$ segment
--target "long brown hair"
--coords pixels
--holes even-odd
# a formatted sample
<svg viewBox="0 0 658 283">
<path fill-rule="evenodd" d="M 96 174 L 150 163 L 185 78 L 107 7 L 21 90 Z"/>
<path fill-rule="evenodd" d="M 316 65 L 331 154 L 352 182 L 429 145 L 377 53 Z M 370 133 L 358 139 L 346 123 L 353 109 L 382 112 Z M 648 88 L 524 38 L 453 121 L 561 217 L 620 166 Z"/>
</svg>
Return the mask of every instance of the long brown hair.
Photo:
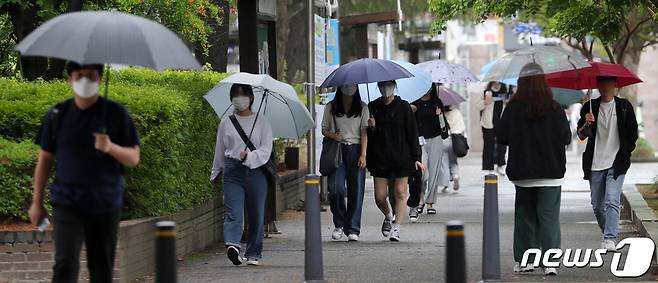
<svg viewBox="0 0 658 283">
<path fill-rule="evenodd" d="M 553 99 L 551 90 L 546 80 L 541 67 L 535 63 L 527 63 L 522 69 L 521 74 L 532 74 L 528 76 L 519 76 L 517 91 L 510 100 L 510 104 L 518 104 L 525 108 L 529 117 L 532 119 L 537 119 L 554 110 L 557 104 Z"/>
</svg>

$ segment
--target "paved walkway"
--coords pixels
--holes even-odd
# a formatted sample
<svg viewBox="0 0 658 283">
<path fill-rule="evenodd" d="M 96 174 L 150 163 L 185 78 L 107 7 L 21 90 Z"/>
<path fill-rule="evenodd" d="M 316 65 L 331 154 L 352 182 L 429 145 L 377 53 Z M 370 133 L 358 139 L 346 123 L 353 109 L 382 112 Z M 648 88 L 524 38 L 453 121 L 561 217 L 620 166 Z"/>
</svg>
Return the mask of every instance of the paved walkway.
<svg viewBox="0 0 658 283">
<path fill-rule="evenodd" d="M 437 216 L 422 215 L 419 222 L 402 226 L 401 242 L 393 243 L 382 237 L 380 231 L 382 217 L 374 203 L 371 178 L 367 182 L 361 242 L 332 242 L 330 236 L 332 228 L 330 212 L 322 213 L 324 264 L 324 277 L 330 282 L 443 282 L 445 278 L 445 222 L 456 219 L 465 221 L 468 277 L 470 282 L 480 281 L 481 272 L 483 173 L 480 169 L 480 157 L 476 155 L 461 160 L 462 188 L 458 193 L 448 193 L 440 196 Z M 223 247 L 219 246 L 185 259 L 179 267 L 180 282 L 302 282 L 304 278 L 304 216 L 302 212 L 285 212 L 277 226 L 283 233 L 265 240 L 263 265 L 258 267 L 232 266 L 225 256 Z M 599 248 L 600 235 L 590 207 L 588 184 L 582 180 L 579 157 L 569 156 L 567 182 L 563 188 L 561 214 L 562 248 Z M 559 276 L 546 278 L 539 272 L 521 275 L 512 273 L 512 237 L 514 192 L 512 184 L 503 178 L 500 182 L 499 194 L 502 282 L 556 281 L 565 282 L 596 282 L 620 281 L 609 272 L 611 256 L 604 257 L 606 264 L 603 268 L 559 269 Z M 658 174 L 658 164 L 640 163 L 633 165 L 626 179 L 628 183 L 647 183 Z M 652 281 L 656 279 L 654 275 L 648 274 L 632 281 Z"/>
</svg>

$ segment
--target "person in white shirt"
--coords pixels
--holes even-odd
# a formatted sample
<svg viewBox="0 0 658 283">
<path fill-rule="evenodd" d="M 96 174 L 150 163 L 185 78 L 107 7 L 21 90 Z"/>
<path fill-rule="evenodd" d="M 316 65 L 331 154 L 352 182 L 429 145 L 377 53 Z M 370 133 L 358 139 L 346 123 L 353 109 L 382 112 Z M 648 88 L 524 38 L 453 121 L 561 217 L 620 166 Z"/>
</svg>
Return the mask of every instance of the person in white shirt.
<svg viewBox="0 0 658 283">
<path fill-rule="evenodd" d="M 370 115 L 366 104 L 362 102 L 357 85 L 346 85 L 337 89 L 334 100 L 327 104 L 323 113 L 322 128 L 322 134 L 341 143 L 341 150 L 342 162 L 335 172 L 328 176 L 330 209 L 333 215 L 334 229 L 332 233 L 332 240 L 341 240 L 343 235 L 347 235 L 349 241 L 359 241 L 362 211 L 365 187 L 367 140 L 367 122 Z"/>
<path fill-rule="evenodd" d="M 220 174 L 223 173 L 223 186 L 224 202 L 226 211 L 224 222 L 224 239 L 228 257 L 234 265 L 241 265 L 244 259 L 240 256 L 241 242 L 243 227 L 243 213 L 246 207 L 248 222 L 247 248 L 245 254 L 248 265 L 258 265 L 262 255 L 262 251 L 264 231 L 264 216 L 268 186 L 263 166 L 268 162 L 272 151 L 273 138 L 271 126 L 266 118 L 251 111 L 251 107 L 254 102 L 254 95 L 251 85 L 235 84 L 230 88 L 230 97 L 236 113 L 229 118 L 221 120 L 218 130 L 213 164 L 210 180 L 216 183 Z M 256 149 L 251 151 L 241 136 L 232 119 L 238 123 Z"/>
<path fill-rule="evenodd" d="M 447 105 L 446 107 L 445 116 L 449 126 L 449 130 L 450 134 L 459 134 L 464 135 L 466 129 L 464 121 L 463 116 L 457 105 Z M 453 182 L 453 190 L 455 191 L 459 190 L 460 186 L 459 179 L 459 168 L 458 159 L 453 150 L 450 150 L 449 155 L 449 164 L 451 179 Z M 450 138 L 452 141 L 452 136 Z"/>
<path fill-rule="evenodd" d="M 489 82 L 482 96 L 478 96 L 477 106 L 480 111 L 481 115 L 480 123 L 482 128 L 483 138 L 483 145 L 482 170 L 489 171 L 490 174 L 494 174 L 494 165 L 496 165 L 496 173 L 502 176 L 505 175 L 505 167 L 506 163 L 505 158 L 507 148 L 496 142 L 496 130 L 504 109 L 506 99 L 508 95 L 508 91 L 506 85 L 496 81 Z"/>
<path fill-rule="evenodd" d="M 638 125 L 632 104 L 627 100 L 616 96 L 616 77 L 597 77 L 598 90 L 602 94 L 600 98 L 594 99 L 584 105 L 581 110 L 581 117 L 578 123 L 578 135 L 581 140 L 587 139 L 587 146 L 582 159 L 584 178 L 590 182 L 591 196 L 591 202 L 598 224 L 603 235 L 601 247 L 611 251 L 616 250 L 615 241 L 618 235 L 618 223 L 620 219 L 620 199 L 625 175 L 630 166 L 630 157 L 638 137 Z"/>
</svg>

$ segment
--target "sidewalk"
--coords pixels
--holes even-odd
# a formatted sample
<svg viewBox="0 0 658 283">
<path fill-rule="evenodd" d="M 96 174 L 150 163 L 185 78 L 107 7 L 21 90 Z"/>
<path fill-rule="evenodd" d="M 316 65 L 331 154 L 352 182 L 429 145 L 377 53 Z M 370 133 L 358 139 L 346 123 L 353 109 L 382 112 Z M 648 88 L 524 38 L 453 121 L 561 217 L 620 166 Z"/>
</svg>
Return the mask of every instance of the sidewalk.
<svg viewBox="0 0 658 283">
<path fill-rule="evenodd" d="M 402 225 L 401 242 L 393 243 L 382 237 L 380 231 L 382 217 L 374 202 L 371 179 L 367 180 L 361 239 L 358 243 L 332 242 L 330 236 L 332 230 L 331 215 L 328 211 L 322 214 L 324 265 L 324 278 L 330 282 L 443 282 L 445 278 L 445 223 L 449 220 L 462 220 L 465 224 L 468 277 L 470 282 L 481 281 L 483 173 L 480 169 L 480 155 L 472 155 L 465 159 L 460 159 L 462 176 L 462 189 L 457 193 L 448 193 L 440 196 L 437 216 L 422 215 L 418 223 Z M 262 267 L 232 266 L 225 256 L 223 246 L 219 245 L 211 250 L 187 258 L 179 265 L 179 277 L 181 282 L 302 282 L 304 278 L 304 216 L 302 212 L 285 212 L 277 226 L 282 233 L 265 240 Z M 567 167 L 567 181 L 563 187 L 561 212 L 562 248 L 599 248 L 600 235 L 590 207 L 588 184 L 582 178 L 579 157 L 570 156 Z M 501 269 L 503 282 L 531 282 L 536 281 L 559 282 L 592 282 L 621 281 L 609 272 L 612 255 L 604 256 L 604 268 L 558 269 L 559 276 L 546 278 L 539 271 L 529 274 L 518 275 L 512 272 L 513 261 L 512 250 L 514 190 L 512 184 L 504 178 L 499 183 Z M 638 163 L 633 165 L 626 178 L 627 183 L 648 183 L 658 172 L 658 164 Z M 656 281 L 655 275 L 648 274 L 643 277 L 627 281 Z"/>
</svg>

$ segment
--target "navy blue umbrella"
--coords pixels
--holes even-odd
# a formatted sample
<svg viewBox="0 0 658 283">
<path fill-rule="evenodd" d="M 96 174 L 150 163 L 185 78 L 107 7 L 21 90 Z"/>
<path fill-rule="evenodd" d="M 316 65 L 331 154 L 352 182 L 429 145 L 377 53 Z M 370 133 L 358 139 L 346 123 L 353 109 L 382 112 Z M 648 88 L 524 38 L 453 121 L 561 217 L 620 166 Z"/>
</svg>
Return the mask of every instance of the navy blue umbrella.
<svg viewBox="0 0 658 283">
<path fill-rule="evenodd" d="M 332 72 L 325 80 L 320 87 L 322 88 L 343 86 L 344 85 L 354 85 L 407 78 L 414 77 L 411 73 L 401 66 L 391 61 L 387 60 L 367 58 L 363 58 L 343 65 Z"/>
</svg>

